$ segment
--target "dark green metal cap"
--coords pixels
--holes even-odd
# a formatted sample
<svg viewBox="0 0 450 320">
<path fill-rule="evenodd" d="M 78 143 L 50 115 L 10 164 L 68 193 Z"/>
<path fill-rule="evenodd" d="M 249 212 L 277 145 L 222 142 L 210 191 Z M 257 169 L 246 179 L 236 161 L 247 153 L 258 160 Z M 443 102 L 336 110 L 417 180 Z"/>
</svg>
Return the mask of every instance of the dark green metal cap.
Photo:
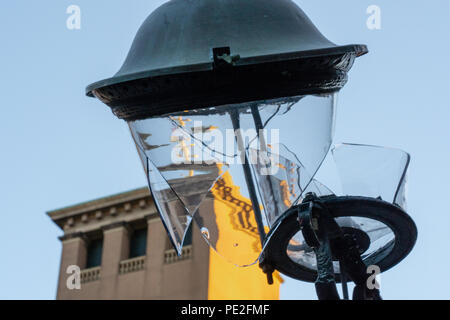
<svg viewBox="0 0 450 320">
<path fill-rule="evenodd" d="M 145 21 L 138 32 L 124 64 L 114 77 L 94 83 L 87 87 L 87 94 L 98 98 L 111 107 L 118 117 L 128 120 L 132 120 L 165 113 L 209 106 L 297 95 L 307 93 L 316 93 L 339 90 L 347 82 L 347 74 L 355 58 L 368 52 L 365 45 L 337 46 L 322 35 L 298 6 L 290 0 L 171 0 L 154 11 Z"/>
</svg>

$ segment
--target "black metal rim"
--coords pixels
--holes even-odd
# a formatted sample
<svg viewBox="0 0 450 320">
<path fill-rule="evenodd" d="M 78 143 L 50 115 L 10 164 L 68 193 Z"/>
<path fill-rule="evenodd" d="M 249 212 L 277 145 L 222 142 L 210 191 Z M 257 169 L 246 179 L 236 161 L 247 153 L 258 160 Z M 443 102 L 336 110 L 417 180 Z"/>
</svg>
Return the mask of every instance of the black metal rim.
<svg viewBox="0 0 450 320">
<path fill-rule="evenodd" d="M 274 60 L 262 63 L 256 59 L 251 63 L 237 63 L 228 67 L 217 69 L 213 67 L 213 63 L 196 67 L 175 73 L 169 71 L 157 73 L 151 73 L 105 80 L 89 86 L 87 90 L 88 95 L 93 95 L 112 108 L 113 113 L 118 117 L 127 121 L 138 120 L 169 113 L 221 105 L 309 94 L 321 94 L 340 90 L 347 83 L 347 73 L 351 68 L 356 57 L 364 51 L 359 51 L 353 48 L 351 52 L 331 55 L 307 55 L 295 58 Z"/>
<path fill-rule="evenodd" d="M 276 62 L 292 60 L 312 58 L 334 56 L 339 55 L 352 54 L 359 57 L 368 53 L 368 49 L 366 45 L 357 44 L 359 45 L 348 45 L 322 49 L 297 52 L 273 55 L 269 55 L 257 57 L 251 57 L 239 60 L 236 64 L 238 66 Z M 124 76 L 114 77 L 95 82 L 86 87 L 86 95 L 93 97 L 93 91 L 105 87 L 135 80 L 155 77 L 188 73 L 195 72 L 209 71 L 213 69 L 211 60 L 211 63 L 205 63 L 196 65 L 178 66 L 170 68 L 151 70 L 145 72 L 129 74 Z"/>
<path fill-rule="evenodd" d="M 384 201 L 372 198 L 344 196 L 346 197 L 330 197 L 324 201 L 331 213 L 335 218 L 340 217 L 363 217 L 373 219 L 381 222 L 388 226 L 395 233 L 395 241 L 389 244 L 368 259 L 365 263 L 369 265 L 377 265 L 383 273 L 393 267 L 405 258 L 410 252 L 414 246 L 417 238 L 417 229 L 415 224 L 408 214 L 403 211 L 400 207 Z M 278 227 L 272 229 L 267 238 L 267 242 L 264 252 L 264 259 L 272 265 L 278 271 L 292 278 L 303 281 L 310 282 L 314 282 L 317 275 L 315 271 L 300 265 L 296 263 L 287 256 L 287 248 L 289 241 L 296 233 L 300 231 L 296 210 L 289 210 L 280 218 Z M 340 282 L 340 274 L 335 274 L 336 282 Z"/>
</svg>

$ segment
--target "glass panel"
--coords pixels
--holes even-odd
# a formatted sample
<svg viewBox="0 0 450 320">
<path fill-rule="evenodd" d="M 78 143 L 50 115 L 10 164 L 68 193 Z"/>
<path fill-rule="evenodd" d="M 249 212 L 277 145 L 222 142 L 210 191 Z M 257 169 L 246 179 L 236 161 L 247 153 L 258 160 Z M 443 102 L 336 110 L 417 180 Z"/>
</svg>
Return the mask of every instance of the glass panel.
<svg viewBox="0 0 450 320">
<path fill-rule="evenodd" d="M 364 231 L 368 235 L 370 239 L 370 247 L 361 255 L 364 260 L 372 256 L 378 251 L 386 248 L 390 248 L 393 240 L 394 242 L 395 236 L 393 232 L 388 226 L 381 222 L 369 218 L 361 217 L 340 217 L 336 219 L 336 220 L 341 227 L 347 227 L 356 229 Z"/>
<path fill-rule="evenodd" d="M 408 166 L 410 161 L 410 155 L 402 150 L 373 146 L 349 144 L 342 144 L 335 147 L 332 151 L 342 184 L 342 188 L 344 195 L 363 196 L 378 198 L 391 203 L 395 203 L 405 209 L 406 202 L 405 199 L 406 179 Z"/>
<path fill-rule="evenodd" d="M 214 205 L 214 210 L 208 210 L 200 206 L 198 213 L 194 218 L 198 223 L 205 238 L 212 247 L 236 265 L 243 266 L 255 263 L 261 251 L 261 243 L 257 222 L 252 206 L 253 202 L 249 190 L 243 162 L 249 162 L 259 202 L 264 206 L 257 204 L 267 221 L 266 232 L 273 226 L 274 221 L 293 205 L 299 202 L 303 193 L 310 183 L 312 177 L 325 157 L 331 145 L 334 120 L 334 95 L 327 96 L 311 96 L 249 104 L 229 106 L 231 119 L 239 115 L 238 122 L 236 118 L 227 128 L 233 130 L 240 129 L 235 138 L 237 147 L 225 154 L 234 156 L 225 158 L 229 169 L 218 181 L 212 190 L 210 200 Z M 245 148 L 245 154 L 241 151 Z"/>
<path fill-rule="evenodd" d="M 349 144 L 341 144 L 332 149 L 333 156 L 342 184 L 343 195 L 358 196 L 363 196 L 382 199 L 388 202 L 394 203 L 405 209 L 405 195 L 407 171 L 410 160 L 409 154 L 400 150 L 373 146 Z M 367 265 L 374 263 L 373 258 L 378 255 L 382 257 L 390 253 L 395 241 L 395 235 L 389 227 L 381 222 L 372 219 L 361 217 L 340 217 L 335 219 L 344 231 L 349 228 L 363 231 L 370 238 L 370 245 L 361 256 Z M 312 270 L 317 270 L 315 252 L 305 243 L 302 233 L 298 232 L 290 241 L 287 250 L 288 256 L 295 262 Z M 330 189 L 314 179 L 305 192 L 314 192 L 320 196 L 333 194 Z M 339 264 L 336 260 L 333 267 L 336 273 L 340 273 Z"/>
<path fill-rule="evenodd" d="M 188 117 L 176 116 L 169 116 L 164 118 L 154 118 L 130 123 L 132 134 L 137 144 L 140 148 L 140 155 L 144 154 L 158 171 L 162 177 L 184 205 L 189 214 L 193 215 L 198 206 L 215 181 L 219 177 L 216 164 L 219 160 L 213 155 L 211 150 L 203 146 L 201 137 L 204 131 L 211 129 L 202 127 L 202 122 L 194 121 Z M 194 185 L 196 193 L 192 193 Z"/>
<path fill-rule="evenodd" d="M 184 235 L 192 220 L 192 218 L 184 205 L 170 186 L 150 160 L 147 160 L 148 164 L 148 181 L 152 195 L 159 213 L 172 243 L 178 254 L 181 254 Z"/>
<path fill-rule="evenodd" d="M 311 180 L 311 177 L 303 166 L 298 161 L 286 159 L 283 155 L 289 156 L 289 154 L 284 146 L 277 146 L 280 154 L 273 154 L 269 151 L 265 152 L 254 149 L 250 150 L 252 157 L 258 160 L 253 167 L 263 202 L 268 223 L 272 227 L 276 220 L 293 205 L 298 202 L 303 192 Z"/>
<path fill-rule="evenodd" d="M 150 186 L 157 206 L 171 239 L 180 252 L 181 241 L 192 219 L 196 221 L 206 241 L 220 254 L 233 263 L 240 266 L 252 264 L 257 260 L 261 251 L 261 239 L 275 220 L 291 206 L 299 202 L 303 193 L 308 187 L 313 176 L 321 164 L 331 145 L 334 120 L 335 94 L 322 96 L 308 96 L 256 103 L 240 104 L 193 110 L 129 123 L 141 156 L 147 158 L 147 169 Z M 264 217 L 268 224 L 264 233 Z"/>
<path fill-rule="evenodd" d="M 276 220 L 292 206 L 301 202 L 303 195 L 311 191 L 332 194 L 329 190 L 325 192 L 325 187 L 318 184 L 311 185 L 312 179 L 329 151 L 332 141 L 334 127 L 336 94 L 320 96 L 305 96 L 285 101 L 275 101 L 263 103 L 258 105 L 263 131 L 259 136 L 258 144 L 252 143 L 249 151 L 252 159 L 253 169 L 269 226 L 272 227 Z M 244 113 L 243 121 L 249 128 L 253 120 L 254 125 L 258 122 L 253 114 Z M 277 136 L 280 143 L 265 143 L 269 134 L 274 141 Z"/>
<path fill-rule="evenodd" d="M 320 197 L 323 196 L 327 196 L 334 195 L 333 191 L 332 191 L 326 186 L 320 182 L 315 179 L 313 179 L 307 188 L 304 192 L 305 195 L 310 192 L 314 193 L 318 196 Z"/>
<path fill-rule="evenodd" d="M 254 263 L 259 256 L 261 249 L 260 237 L 251 199 L 249 198 L 244 175 L 243 170 L 234 165 L 219 179 L 205 200 L 200 207 L 194 218 L 198 225 L 204 238 L 210 246 L 230 262 L 238 266 L 246 266 Z"/>
<path fill-rule="evenodd" d="M 184 246 L 192 245 L 192 234 L 193 224 L 191 224 L 186 233 L 184 241 Z"/>
<path fill-rule="evenodd" d="M 224 166 L 211 154 L 211 150 L 200 145 L 199 141 L 192 139 L 187 132 L 192 128 L 183 128 L 191 120 L 180 117 L 169 117 L 155 118 L 132 122 L 129 125 L 134 139 L 138 148 L 139 155 L 144 163 L 150 189 L 161 217 L 171 240 L 178 253 L 181 254 L 183 239 L 192 219 L 193 215 L 219 176 L 218 165 Z"/>
<path fill-rule="evenodd" d="M 403 178 L 401 182 L 398 190 L 394 200 L 394 204 L 396 204 L 402 208 L 406 211 L 407 211 L 407 197 L 408 175 L 408 171 L 406 170 Z"/>
<path fill-rule="evenodd" d="M 384 254 L 388 254 L 392 249 L 392 245 L 395 240 L 395 236 L 392 230 L 386 225 L 378 221 L 372 219 L 360 217 L 340 217 L 336 219 L 340 227 L 357 229 L 366 232 L 364 233 L 370 237 L 370 246 L 361 256 L 363 260 L 368 265 L 372 264 L 371 258 L 381 251 L 385 250 Z M 312 270 L 317 270 L 316 256 L 312 248 L 308 246 L 305 242 L 302 232 L 298 232 L 290 241 L 288 246 L 287 253 L 290 259 L 296 263 Z M 338 260 L 333 262 L 335 272 L 338 273 L 340 272 Z"/>
</svg>

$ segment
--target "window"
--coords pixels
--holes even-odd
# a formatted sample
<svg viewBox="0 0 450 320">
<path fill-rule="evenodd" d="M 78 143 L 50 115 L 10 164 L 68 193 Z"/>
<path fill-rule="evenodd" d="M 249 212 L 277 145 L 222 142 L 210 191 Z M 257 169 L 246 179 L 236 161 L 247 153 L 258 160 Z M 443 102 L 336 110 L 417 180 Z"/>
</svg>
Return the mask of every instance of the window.
<svg viewBox="0 0 450 320">
<path fill-rule="evenodd" d="M 101 265 L 102 258 L 103 240 L 104 239 L 97 239 L 89 242 L 88 248 L 87 251 L 87 259 L 86 268 L 90 268 L 97 267 Z"/>
<path fill-rule="evenodd" d="M 138 257 L 146 255 L 147 237 L 147 228 L 143 229 L 135 230 L 132 235 L 130 241 L 130 253 L 129 257 L 132 258 Z"/>
</svg>

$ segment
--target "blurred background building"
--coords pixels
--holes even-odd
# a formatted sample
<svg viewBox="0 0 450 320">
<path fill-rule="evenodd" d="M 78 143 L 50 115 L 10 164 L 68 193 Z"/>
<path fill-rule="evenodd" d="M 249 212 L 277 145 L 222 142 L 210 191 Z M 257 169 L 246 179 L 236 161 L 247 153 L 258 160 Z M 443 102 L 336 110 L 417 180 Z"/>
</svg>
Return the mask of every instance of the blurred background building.
<svg viewBox="0 0 450 320">
<path fill-rule="evenodd" d="M 147 187 L 48 212 L 51 219 L 65 232 L 61 238 L 62 250 L 57 293 L 57 299 L 239 299 L 279 299 L 279 288 L 283 280 L 277 274 L 273 286 L 267 285 L 266 277 L 257 265 L 245 268 L 239 268 L 227 262 L 206 244 L 196 225 L 192 224 L 185 241 L 182 255 L 178 256 L 170 243 Z M 80 277 L 81 289 L 72 289 L 66 284 L 72 274 L 67 272 L 70 266 L 78 266 L 81 270 Z M 245 199 L 241 199 L 241 204 L 245 205 Z M 240 205 L 238 200 L 235 205 Z"/>
</svg>

